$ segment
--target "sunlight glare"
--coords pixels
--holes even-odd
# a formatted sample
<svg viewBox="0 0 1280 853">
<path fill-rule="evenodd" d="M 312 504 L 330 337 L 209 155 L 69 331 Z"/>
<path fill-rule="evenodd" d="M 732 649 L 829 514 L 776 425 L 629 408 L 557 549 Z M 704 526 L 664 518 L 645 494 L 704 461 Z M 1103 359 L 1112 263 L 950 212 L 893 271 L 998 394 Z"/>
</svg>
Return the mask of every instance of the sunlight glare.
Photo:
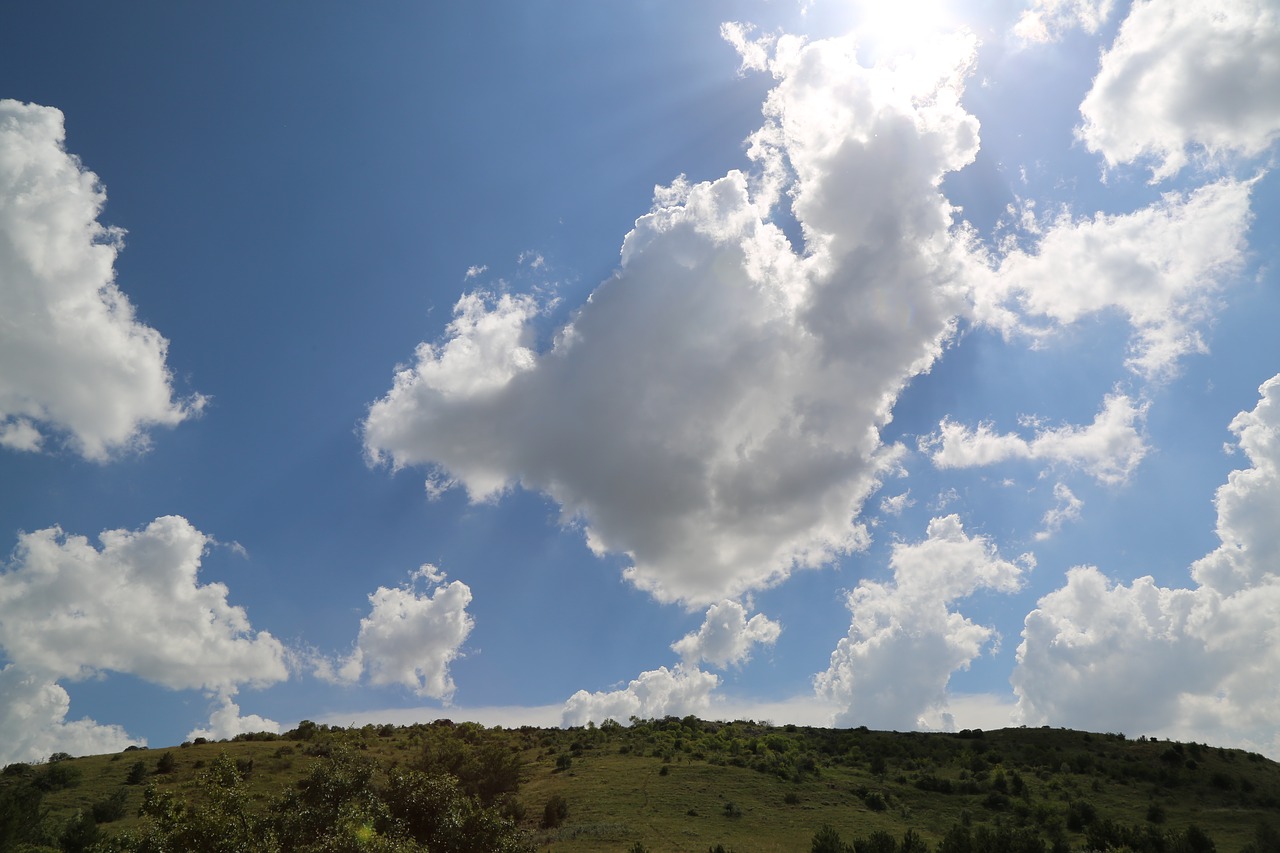
<svg viewBox="0 0 1280 853">
<path fill-rule="evenodd" d="M 906 52 L 913 52 L 942 33 L 955 31 L 961 25 L 954 12 L 955 3 L 948 0 L 853 0 L 854 29 L 864 50 L 874 58 L 885 58 Z"/>
</svg>

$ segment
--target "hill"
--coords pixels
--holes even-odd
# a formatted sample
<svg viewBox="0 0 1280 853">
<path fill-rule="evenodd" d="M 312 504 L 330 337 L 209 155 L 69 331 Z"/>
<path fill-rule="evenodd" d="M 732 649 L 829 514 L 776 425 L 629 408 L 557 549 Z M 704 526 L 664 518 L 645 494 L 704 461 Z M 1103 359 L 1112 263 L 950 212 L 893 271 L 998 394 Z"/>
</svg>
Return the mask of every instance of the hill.
<svg viewBox="0 0 1280 853">
<path fill-rule="evenodd" d="M 230 741 L 80 758 L 55 756 L 41 765 L 11 764 L 0 776 L 0 850 L 419 850 L 494 853 L 498 850 L 755 853 L 810 851 L 829 853 L 1129 850 L 1280 852 L 1280 765 L 1256 754 L 1198 744 L 1047 728 L 949 733 L 900 733 L 704 721 L 688 717 L 568 729 L 501 729 L 445 720 L 405 727 L 330 728 L 307 722 L 285 735 L 244 735 Z"/>
</svg>

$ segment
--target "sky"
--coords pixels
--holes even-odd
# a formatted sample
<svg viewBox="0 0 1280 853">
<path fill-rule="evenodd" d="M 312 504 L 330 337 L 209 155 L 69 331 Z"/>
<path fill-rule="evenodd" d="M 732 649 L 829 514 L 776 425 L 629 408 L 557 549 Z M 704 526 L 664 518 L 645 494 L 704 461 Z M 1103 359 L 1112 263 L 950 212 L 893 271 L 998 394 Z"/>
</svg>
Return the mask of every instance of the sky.
<svg viewBox="0 0 1280 853">
<path fill-rule="evenodd" d="M 1280 11 L 1267 0 L 917 0 L 889 5 L 848 0 L 497 1 L 485 4 L 157 4 L 22 3 L 0 25 L 0 763 L 289 729 L 304 719 L 340 726 L 447 719 L 548 726 L 678 715 L 904 730 L 1053 725 L 1237 746 L 1280 757 L 1280 178 Z"/>
</svg>

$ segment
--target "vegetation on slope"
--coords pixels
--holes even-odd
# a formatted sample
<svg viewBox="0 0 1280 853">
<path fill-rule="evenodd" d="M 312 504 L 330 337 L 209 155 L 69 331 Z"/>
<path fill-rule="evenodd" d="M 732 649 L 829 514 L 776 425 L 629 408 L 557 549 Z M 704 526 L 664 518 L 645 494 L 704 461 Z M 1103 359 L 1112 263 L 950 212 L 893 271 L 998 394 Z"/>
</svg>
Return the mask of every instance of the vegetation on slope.
<svg viewBox="0 0 1280 853">
<path fill-rule="evenodd" d="M 1280 766 L 1256 754 L 1191 744 L 1044 728 L 946 734 L 894 733 L 703 721 L 688 717 L 566 729 L 499 729 L 444 721 L 406 727 L 329 728 L 306 722 L 287 735 L 245 735 L 225 743 L 194 743 L 170 750 L 139 750 L 79 759 L 57 756 L 42 765 L 11 764 L 0 776 L 0 851 L 420 851 L 470 853 L 613 851 L 620 853 L 811 851 L 815 853 L 1009 853 L 1095 850 L 1280 852 Z"/>
</svg>

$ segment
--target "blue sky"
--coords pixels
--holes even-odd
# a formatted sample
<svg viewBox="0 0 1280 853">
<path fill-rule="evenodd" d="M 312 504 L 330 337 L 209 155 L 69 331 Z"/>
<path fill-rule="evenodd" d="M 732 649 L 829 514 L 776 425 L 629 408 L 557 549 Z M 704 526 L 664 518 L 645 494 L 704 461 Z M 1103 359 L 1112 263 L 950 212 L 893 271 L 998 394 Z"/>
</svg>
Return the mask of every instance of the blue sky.
<svg viewBox="0 0 1280 853">
<path fill-rule="evenodd" d="M 1050 724 L 1234 744 L 1280 756 L 1280 526 L 1280 363 L 1275 139 L 1280 135 L 1280 20 L 1263 0 L 1210 4 L 1105 0 L 904 4 L 902 16 L 857 1 L 650 3 L 524 2 L 453 8 L 312 4 L 306 16 L 253 4 L 113 10 L 85 3 L 8 11 L 0 46 L 0 286 L 0 758 L 7 762 L 322 722 L 458 719 L 552 725 L 677 714 L 905 729 Z"/>
</svg>

